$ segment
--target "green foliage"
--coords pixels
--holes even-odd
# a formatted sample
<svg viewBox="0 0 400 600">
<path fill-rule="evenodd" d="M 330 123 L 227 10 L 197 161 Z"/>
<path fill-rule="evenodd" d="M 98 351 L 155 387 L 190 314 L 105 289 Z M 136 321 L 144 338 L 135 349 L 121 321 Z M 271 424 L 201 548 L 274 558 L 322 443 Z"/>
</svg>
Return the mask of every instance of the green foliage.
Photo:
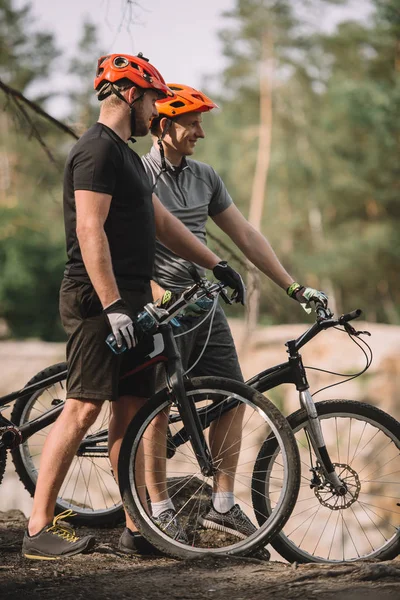
<svg viewBox="0 0 400 600">
<path fill-rule="evenodd" d="M 53 60 L 60 54 L 54 43 L 54 37 L 52 33 L 35 31 L 33 29 L 34 20 L 30 3 L 26 3 L 22 8 L 18 9 L 14 6 L 13 0 L 0 0 L 0 78 L 9 85 L 23 92 L 28 85 L 37 80 L 48 78 Z"/>
<path fill-rule="evenodd" d="M 4 94 L 1 101 L 6 111 L 0 112 L 0 122 L 2 133 L 0 141 L 0 317 L 6 320 L 11 335 L 22 338 L 34 336 L 49 340 L 65 339 L 59 320 L 57 296 L 65 261 L 65 247 L 62 216 L 62 174 L 68 142 L 67 136 L 60 136 L 59 131 L 45 119 L 26 106 L 24 112 L 30 123 Z M 34 84 L 48 76 L 59 54 L 56 49 L 52 33 L 35 31 L 30 4 L 18 10 L 10 0 L 0 0 L 0 31 L 1 35 L 0 56 L 0 77 L 7 84 L 24 93 L 27 87 L 34 90 Z M 55 161 L 50 161 L 48 155 L 32 134 L 32 128 L 36 129 Z M 46 98 L 35 98 L 39 105 Z"/>
<path fill-rule="evenodd" d="M 274 60 L 272 152 L 265 196 L 262 228 L 285 266 L 300 282 L 322 288 L 328 284 L 330 294 L 335 298 L 338 311 L 347 311 L 359 306 L 364 309 L 367 318 L 384 322 L 400 322 L 400 285 L 398 274 L 400 241 L 399 166 L 399 87 L 400 57 L 398 47 L 400 32 L 399 12 L 394 1 L 380 0 L 373 3 L 376 9 L 369 22 L 343 22 L 331 33 L 309 33 L 306 37 L 299 14 L 293 14 L 294 3 L 283 0 L 237 0 L 235 8 L 230 14 L 231 27 L 221 33 L 229 63 L 224 73 L 224 96 L 216 100 L 222 108 L 219 114 L 211 114 L 206 138 L 196 157 L 211 163 L 222 176 L 239 208 L 247 215 L 256 159 L 259 110 L 258 74 L 261 52 L 261 34 L 270 36 L 273 41 L 271 56 Z M 263 278 L 263 310 L 277 322 L 297 320 L 301 317 L 292 304 L 285 302 L 280 291 Z"/>
<path fill-rule="evenodd" d="M 39 224 L 34 215 L 22 213 L 18 208 L 0 210 L 1 227 L 0 232 L 0 316 L 6 320 L 12 336 L 18 338 L 35 337 L 50 341 L 66 339 L 60 324 L 57 299 L 65 258 L 64 242 L 60 239 L 54 239 L 48 235 L 48 226 Z"/>
<path fill-rule="evenodd" d="M 100 49 L 96 27 L 88 21 L 83 22 L 83 30 L 81 38 L 79 42 L 76 56 L 71 60 L 69 68 L 70 79 L 74 82 L 72 86 L 70 86 L 68 94 L 72 107 L 72 112 L 69 119 L 83 131 L 97 121 L 99 113 L 99 103 L 94 92 L 93 85 L 96 62 L 99 57 L 106 53 Z"/>
</svg>

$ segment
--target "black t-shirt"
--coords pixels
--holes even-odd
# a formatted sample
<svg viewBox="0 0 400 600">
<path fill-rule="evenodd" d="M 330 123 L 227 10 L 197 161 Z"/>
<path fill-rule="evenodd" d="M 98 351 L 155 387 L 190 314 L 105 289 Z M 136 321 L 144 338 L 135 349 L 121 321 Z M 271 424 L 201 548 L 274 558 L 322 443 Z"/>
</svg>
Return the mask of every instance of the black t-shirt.
<svg viewBox="0 0 400 600">
<path fill-rule="evenodd" d="M 105 125 L 96 122 L 79 140 L 72 149 L 67 160 L 64 175 L 64 214 L 68 260 L 64 274 L 73 279 L 86 282 L 90 280 L 83 262 L 76 231 L 76 210 L 74 190 L 87 190 L 112 195 L 110 209 L 104 227 L 108 240 L 114 274 L 119 287 L 129 289 L 140 287 L 152 277 L 155 250 L 155 223 L 151 188 L 140 158 L 118 135 Z"/>
</svg>

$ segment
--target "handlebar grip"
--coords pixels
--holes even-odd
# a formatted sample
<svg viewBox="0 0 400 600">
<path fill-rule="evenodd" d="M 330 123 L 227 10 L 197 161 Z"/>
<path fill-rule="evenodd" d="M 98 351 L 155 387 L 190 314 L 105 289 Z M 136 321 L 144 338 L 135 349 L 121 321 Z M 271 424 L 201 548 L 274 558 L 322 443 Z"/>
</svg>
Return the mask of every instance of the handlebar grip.
<svg viewBox="0 0 400 600">
<path fill-rule="evenodd" d="M 221 288 L 220 292 L 219 292 L 221 297 L 224 301 L 227 305 L 228 304 L 232 305 L 233 303 L 231 299 L 229 297 L 225 292 L 224 289 Z"/>
<path fill-rule="evenodd" d="M 339 322 L 343 323 L 348 322 L 355 319 L 359 318 L 362 314 L 362 310 L 361 309 L 357 309 L 349 313 L 343 315 L 339 318 Z"/>
</svg>

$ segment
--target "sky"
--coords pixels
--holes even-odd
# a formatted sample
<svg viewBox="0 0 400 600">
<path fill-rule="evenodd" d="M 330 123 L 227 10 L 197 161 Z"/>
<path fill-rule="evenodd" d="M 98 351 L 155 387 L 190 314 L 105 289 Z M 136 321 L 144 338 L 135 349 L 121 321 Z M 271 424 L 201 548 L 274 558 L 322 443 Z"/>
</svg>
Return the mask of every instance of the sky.
<svg viewBox="0 0 400 600">
<path fill-rule="evenodd" d="M 169 82 L 184 83 L 200 88 L 205 75 L 218 73 L 224 66 L 224 60 L 217 32 L 222 26 L 221 13 L 233 7 L 236 0 L 204 0 L 200 2 L 188 0 L 143 0 L 131 4 L 133 13 L 126 10 L 128 4 L 126 0 L 70 0 L 63 2 L 56 0 L 31 0 L 32 12 L 37 19 L 35 27 L 53 32 L 58 46 L 69 56 L 73 54 L 82 32 L 82 25 L 86 17 L 97 25 L 106 52 L 136 54 L 141 51 Z M 65 108 L 65 102 L 60 100 L 51 102 L 49 109 L 54 116 L 60 117 Z M 25 4 L 25 0 L 17 0 L 15 5 Z M 98 57 L 94 57 L 94 70 Z"/>
<path fill-rule="evenodd" d="M 218 86 L 218 75 L 226 64 L 222 51 L 222 45 L 218 38 L 218 32 L 227 25 L 227 20 L 222 17 L 222 13 L 233 8 L 237 0 L 137 0 L 70 0 L 63 2 L 56 0 L 30 0 L 35 21 L 34 28 L 53 32 L 58 45 L 68 59 L 74 54 L 82 32 L 82 25 L 86 18 L 96 25 L 106 52 L 136 54 L 141 51 L 162 74 L 167 82 L 184 83 L 200 89 L 206 78 L 208 90 Z M 368 0 L 351 0 L 349 8 L 333 7 L 328 9 L 321 1 L 321 9 L 313 15 L 315 28 L 330 29 L 340 20 L 346 17 L 359 18 L 367 14 Z M 47 107 L 50 113 L 57 118 L 62 118 L 67 111 L 66 100 L 59 98 L 50 102 Z M 61 87 L 63 79 L 61 75 L 52 79 L 52 85 Z M 28 0 L 14 0 L 16 6 L 25 5 Z M 293 0 L 295 7 L 302 6 L 302 0 Z M 94 57 L 94 70 L 98 57 Z"/>
</svg>

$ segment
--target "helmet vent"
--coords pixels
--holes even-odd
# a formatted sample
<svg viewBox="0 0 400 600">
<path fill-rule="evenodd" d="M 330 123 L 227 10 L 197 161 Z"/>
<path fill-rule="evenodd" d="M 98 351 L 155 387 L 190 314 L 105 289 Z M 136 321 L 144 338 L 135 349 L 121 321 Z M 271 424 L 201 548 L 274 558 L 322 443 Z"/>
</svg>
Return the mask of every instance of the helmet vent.
<svg viewBox="0 0 400 600">
<path fill-rule="evenodd" d="M 172 90 L 179 90 L 177 91 L 184 89 L 180 86 L 175 86 L 169 85 L 169 88 Z"/>
<path fill-rule="evenodd" d="M 124 68 L 128 66 L 129 65 L 129 61 L 124 57 L 120 56 L 115 58 L 114 59 L 113 63 L 116 68 Z"/>
<path fill-rule="evenodd" d="M 177 100 L 179 101 L 175 101 L 171 103 L 170 102 L 170 106 L 175 107 L 173 108 L 178 108 L 184 106 L 185 106 L 184 102 Z M 171 88 L 169 89 L 173 89 L 175 88 Z"/>
</svg>

